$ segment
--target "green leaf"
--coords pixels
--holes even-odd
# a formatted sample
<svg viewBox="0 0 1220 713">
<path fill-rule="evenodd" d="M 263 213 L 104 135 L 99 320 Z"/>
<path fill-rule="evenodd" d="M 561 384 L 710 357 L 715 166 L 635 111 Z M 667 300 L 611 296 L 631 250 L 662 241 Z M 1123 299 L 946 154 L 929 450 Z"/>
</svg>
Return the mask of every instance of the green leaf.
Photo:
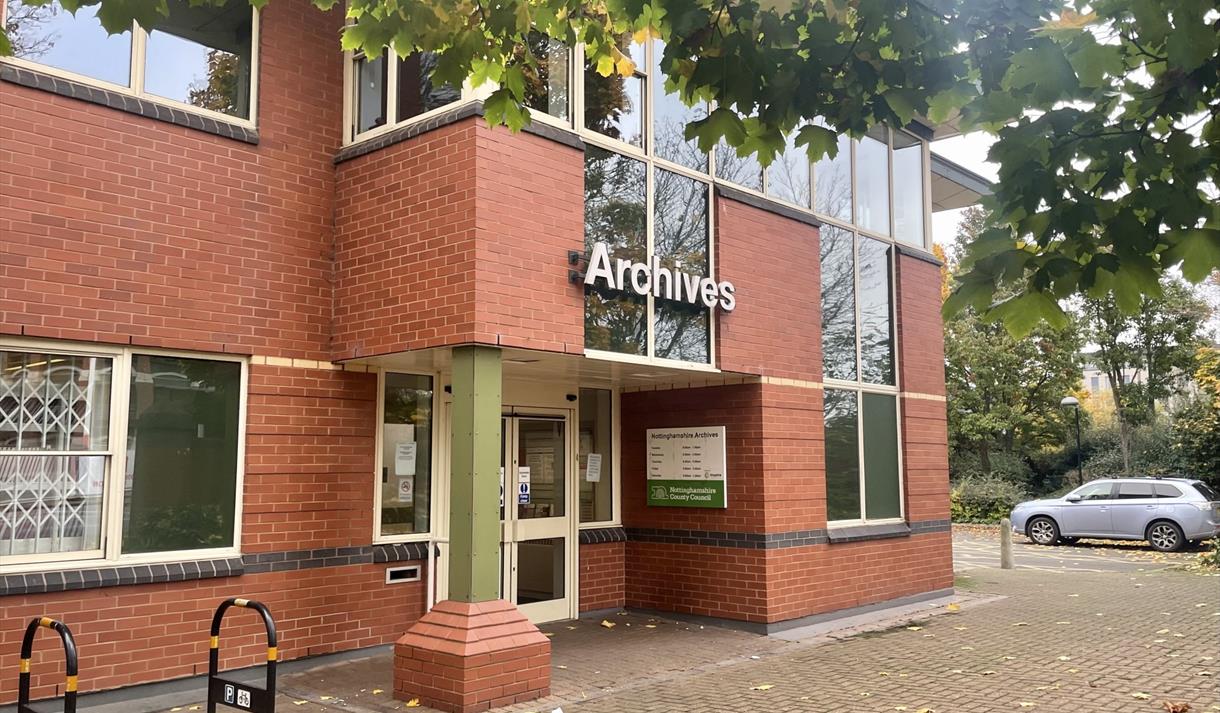
<svg viewBox="0 0 1220 713">
<path fill-rule="evenodd" d="M 1001 321 L 1012 337 L 1019 339 L 1028 335 L 1042 320 L 1046 320 L 1052 327 L 1059 329 L 1067 326 L 1069 318 L 1059 303 L 1048 294 L 1040 292 L 1025 292 L 993 305 L 988 315 L 989 319 Z"/>
<path fill-rule="evenodd" d="M 1072 43 L 1072 47 L 1068 52 L 1068 60 L 1079 78 L 1081 85 L 1087 87 L 1101 87 L 1106 76 L 1120 76 L 1124 70 L 1121 47 L 1114 45 L 1103 45 L 1098 43 L 1089 32 L 1084 32 Z"/>
<path fill-rule="evenodd" d="M 0 27 L 0 56 L 10 56 L 13 52 L 13 48 L 7 34 L 5 27 Z"/>
<path fill-rule="evenodd" d="M 814 124 L 807 124 L 799 129 L 795 141 L 795 146 L 805 146 L 810 161 L 815 162 L 825 157 L 833 159 L 837 154 L 838 150 L 838 135 L 830 129 Z"/>
<path fill-rule="evenodd" d="M 691 123 L 686 127 L 685 136 L 688 140 L 697 138 L 700 150 L 706 152 L 712 150 L 722 137 L 731 146 L 737 147 L 744 143 L 747 135 L 744 123 L 740 116 L 735 112 L 725 107 L 718 107 L 705 118 Z"/>
<path fill-rule="evenodd" d="M 1037 101 L 1043 103 L 1054 101 L 1071 91 L 1078 84 L 1075 71 L 1064 55 L 1062 49 L 1056 44 L 1046 41 L 1033 48 L 1024 50 L 1013 56 L 1011 65 L 1004 77 L 1002 85 L 1007 90 L 1029 89 L 1030 95 Z"/>
<path fill-rule="evenodd" d="M 1164 237 L 1173 244 L 1163 254 L 1164 263 L 1171 266 L 1180 263 L 1183 276 L 1195 284 L 1205 279 L 1215 270 L 1220 269 L 1220 229 L 1212 228 L 1196 228 L 1198 229 L 1169 231 Z"/>
</svg>

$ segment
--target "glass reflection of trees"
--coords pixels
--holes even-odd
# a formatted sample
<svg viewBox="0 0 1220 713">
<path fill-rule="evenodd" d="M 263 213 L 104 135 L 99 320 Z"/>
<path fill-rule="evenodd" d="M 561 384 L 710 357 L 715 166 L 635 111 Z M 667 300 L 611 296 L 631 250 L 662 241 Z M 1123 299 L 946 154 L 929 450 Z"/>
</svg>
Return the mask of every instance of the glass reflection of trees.
<svg viewBox="0 0 1220 713">
<path fill-rule="evenodd" d="M 827 517 L 828 521 L 858 519 L 860 515 L 859 450 L 858 443 L 858 398 L 856 392 L 834 389 L 825 389 L 824 397 L 825 454 L 827 499 Z"/>
<path fill-rule="evenodd" d="M 585 155 L 585 250 L 589 253 L 596 242 L 606 242 L 614 257 L 643 262 L 647 260 L 646 163 L 589 145 Z M 599 288 L 587 287 L 585 303 L 585 342 L 587 348 L 646 356 L 648 318 L 646 301 L 641 297 L 624 292 L 603 291 Z"/>
<path fill-rule="evenodd" d="M 891 385 L 895 383 L 893 326 L 892 313 L 892 273 L 893 245 L 884 242 L 862 237 L 859 245 L 860 323 L 861 377 L 864 382 Z"/>
<path fill-rule="evenodd" d="M 569 97 L 569 49 L 562 43 L 538 31 L 532 31 L 527 38 L 529 52 L 535 61 L 527 60 L 524 46 L 518 46 L 515 51 L 516 63 L 521 66 L 525 81 L 525 105 L 532 109 L 560 118 L 566 119 L 568 115 Z"/>
<path fill-rule="evenodd" d="M 816 163 L 814 169 L 815 191 L 815 202 L 814 209 L 817 213 L 841 220 L 851 222 L 852 216 L 851 139 L 845 135 L 839 135 L 838 140 L 838 151 L 834 158 L 823 158 Z"/>
<path fill-rule="evenodd" d="M 595 65 L 586 64 L 584 80 L 584 125 L 589 129 L 609 137 L 643 148 L 644 144 L 644 93 L 645 79 L 644 70 L 646 66 L 644 45 L 632 43 L 630 33 L 620 37 L 620 49 L 632 58 L 637 68 L 632 77 L 626 77 L 613 73 L 608 77 L 604 77 L 596 71 Z"/>
<path fill-rule="evenodd" d="M 856 360 L 855 269 L 853 235 L 850 231 L 830 226 L 823 226 L 821 233 L 820 249 L 821 265 L 821 297 L 824 371 L 826 378 L 855 380 L 857 375 Z"/>
<path fill-rule="evenodd" d="M 708 187 L 706 183 L 658 168 L 654 172 L 654 253 L 663 267 L 681 270 L 689 274 L 710 276 L 708 253 Z M 710 358 L 710 311 L 700 302 L 695 305 L 659 299 L 654 301 L 654 348 L 656 357 L 696 362 L 708 362 Z"/>
</svg>

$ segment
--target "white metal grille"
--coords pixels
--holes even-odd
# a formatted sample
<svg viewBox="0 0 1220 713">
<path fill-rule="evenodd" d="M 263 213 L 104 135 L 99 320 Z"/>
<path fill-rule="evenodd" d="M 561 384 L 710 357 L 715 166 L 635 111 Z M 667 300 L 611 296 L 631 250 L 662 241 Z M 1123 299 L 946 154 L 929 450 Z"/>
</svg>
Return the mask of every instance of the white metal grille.
<svg viewBox="0 0 1220 713">
<path fill-rule="evenodd" d="M 109 461 L 108 438 L 111 360 L 103 358 L 0 351 L 0 554 L 12 555 L 62 553 L 100 548 L 104 482 Z"/>
</svg>

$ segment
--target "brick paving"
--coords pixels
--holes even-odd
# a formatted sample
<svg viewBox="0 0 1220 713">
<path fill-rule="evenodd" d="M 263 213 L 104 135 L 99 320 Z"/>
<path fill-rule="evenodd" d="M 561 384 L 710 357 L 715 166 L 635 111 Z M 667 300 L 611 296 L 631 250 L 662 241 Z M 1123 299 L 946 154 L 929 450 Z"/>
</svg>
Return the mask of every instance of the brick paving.
<svg viewBox="0 0 1220 713">
<path fill-rule="evenodd" d="M 975 568 L 957 581 L 965 602 L 958 613 L 940 609 L 914 623 L 904 621 L 871 633 L 848 632 L 795 643 L 729 630 L 631 614 L 608 617 L 616 626 L 608 629 L 595 620 L 547 625 L 555 649 L 552 697 L 506 710 L 548 713 L 556 708 L 583 713 L 742 711 L 816 711 L 824 713 L 908 712 L 977 713 L 1000 711 L 1070 711 L 1074 713 L 1149 713 L 1162 710 L 1162 701 L 1189 702 L 1192 713 L 1220 712 L 1220 578 L 1169 570 L 1134 572 L 1053 572 L 1036 569 L 999 570 Z M 389 656 L 380 656 L 281 678 L 281 711 L 402 711 L 403 704 L 390 698 Z"/>
</svg>

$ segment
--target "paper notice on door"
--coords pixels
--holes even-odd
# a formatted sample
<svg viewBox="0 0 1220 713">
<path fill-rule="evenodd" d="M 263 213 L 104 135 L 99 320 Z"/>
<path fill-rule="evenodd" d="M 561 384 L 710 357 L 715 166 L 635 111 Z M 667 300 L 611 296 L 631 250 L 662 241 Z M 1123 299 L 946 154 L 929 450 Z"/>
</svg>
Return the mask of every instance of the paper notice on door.
<svg viewBox="0 0 1220 713">
<path fill-rule="evenodd" d="M 413 502 L 413 493 L 414 477 L 399 478 L 398 487 L 398 500 L 401 502 Z"/>
<path fill-rule="evenodd" d="M 602 462 L 602 455 L 599 453 L 590 453 L 587 457 L 587 461 L 585 475 L 586 482 L 600 482 Z"/>
<path fill-rule="evenodd" d="M 396 444 L 395 449 L 395 474 L 398 476 L 414 476 L 416 471 L 416 465 L 417 443 L 413 442 L 401 442 Z"/>
<path fill-rule="evenodd" d="M 531 481 L 531 467 L 527 466 L 518 466 L 518 482 L 528 485 Z"/>
</svg>

